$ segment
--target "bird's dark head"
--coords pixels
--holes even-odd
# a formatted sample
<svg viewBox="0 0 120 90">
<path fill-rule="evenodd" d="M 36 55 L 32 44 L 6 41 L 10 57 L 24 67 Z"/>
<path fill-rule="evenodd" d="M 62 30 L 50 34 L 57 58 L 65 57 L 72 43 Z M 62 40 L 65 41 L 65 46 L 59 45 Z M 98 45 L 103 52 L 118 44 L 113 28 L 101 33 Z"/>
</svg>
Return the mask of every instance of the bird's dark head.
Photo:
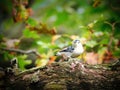
<svg viewBox="0 0 120 90">
<path fill-rule="evenodd" d="M 80 42 L 81 41 L 77 39 L 73 41 L 73 44 L 79 44 Z"/>
</svg>

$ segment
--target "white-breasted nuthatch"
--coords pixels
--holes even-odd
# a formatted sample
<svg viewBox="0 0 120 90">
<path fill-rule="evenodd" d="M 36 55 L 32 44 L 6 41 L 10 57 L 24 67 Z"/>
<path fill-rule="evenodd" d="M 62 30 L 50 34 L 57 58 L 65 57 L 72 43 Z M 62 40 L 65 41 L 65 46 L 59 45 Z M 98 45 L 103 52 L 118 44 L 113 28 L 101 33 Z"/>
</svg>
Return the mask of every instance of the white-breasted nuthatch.
<svg viewBox="0 0 120 90">
<path fill-rule="evenodd" d="M 82 45 L 80 41 L 80 40 L 77 39 L 73 41 L 72 45 L 67 47 L 63 49 L 56 53 L 58 54 L 55 55 L 59 56 L 62 56 L 66 58 L 73 58 L 77 57 L 84 52 L 83 46 Z"/>
</svg>

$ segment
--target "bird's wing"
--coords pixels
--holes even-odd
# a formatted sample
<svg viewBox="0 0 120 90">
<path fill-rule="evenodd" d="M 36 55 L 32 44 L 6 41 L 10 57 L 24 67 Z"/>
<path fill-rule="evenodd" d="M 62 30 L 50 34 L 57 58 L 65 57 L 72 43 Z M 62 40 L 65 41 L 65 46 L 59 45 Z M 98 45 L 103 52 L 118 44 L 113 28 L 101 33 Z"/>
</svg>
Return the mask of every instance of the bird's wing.
<svg viewBox="0 0 120 90">
<path fill-rule="evenodd" d="M 74 48 L 73 46 L 70 46 L 65 48 L 61 50 L 59 51 L 61 52 L 73 52 Z"/>
</svg>

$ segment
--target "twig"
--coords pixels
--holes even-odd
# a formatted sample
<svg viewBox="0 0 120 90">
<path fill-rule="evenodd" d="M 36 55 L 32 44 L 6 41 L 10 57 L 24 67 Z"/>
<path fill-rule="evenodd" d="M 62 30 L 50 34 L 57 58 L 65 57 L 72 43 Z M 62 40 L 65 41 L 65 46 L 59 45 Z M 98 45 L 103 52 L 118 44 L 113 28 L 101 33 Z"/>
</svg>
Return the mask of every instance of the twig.
<svg viewBox="0 0 120 90">
<path fill-rule="evenodd" d="M 113 41 L 114 37 L 115 26 L 117 22 L 112 23 L 108 22 L 104 22 L 107 24 L 110 26 L 111 26 L 112 30 L 112 33 L 110 35 L 110 40 L 108 44 L 108 50 L 110 50 L 111 45 Z"/>
<path fill-rule="evenodd" d="M 119 7 L 116 7 L 111 4 L 110 5 L 113 10 L 115 10 L 119 11 L 120 9 Z"/>
<path fill-rule="evenodd" d="M 39 57 L 41 57 L 41 55 L 39 54 L 40 53 L 35 50 L 30 50 L 26 51 L 18 49 L 10 48 L 0 48 L 2 50 L 9 51 L 10 52 L 14 52 L 22 54 L 28 54 L 32 53 Z"/>
<path fill-rule="evenodd" d="M 16 75 L 16 79 L 17 79 L 23 76 L 24 75 L 28 74 L 33 73 L 36 71 L 40 70 L 47 69 L 47 67 L 36 67 L 29 69 L 21 72 Z"/>
</svg>

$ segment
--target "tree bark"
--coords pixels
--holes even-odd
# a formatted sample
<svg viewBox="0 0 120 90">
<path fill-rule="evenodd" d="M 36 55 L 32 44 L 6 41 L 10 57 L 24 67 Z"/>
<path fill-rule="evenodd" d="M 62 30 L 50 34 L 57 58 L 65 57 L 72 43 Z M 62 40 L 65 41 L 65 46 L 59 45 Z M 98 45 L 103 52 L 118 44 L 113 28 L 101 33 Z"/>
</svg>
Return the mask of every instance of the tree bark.
<svg viewBox="0 0 120 90">
<path fill-rule="evenodd" d="M 120 62 L 116 63 L 115 64 L 110 66 L 106 65 L 88 65 L 84 63 L 79 60 L 70 60 L 72 61 L 56 62 L 51 64 L 51 65 L 40 68 L 39 67 L 30 69 L 23 72 L 17 72 L 17 69 L 13 69 L 6 72 L 3 71 L 4 75 L 0 76 L 1 81 L 0 82 L 0 90 L 120 90 Z"/>
</svg>

